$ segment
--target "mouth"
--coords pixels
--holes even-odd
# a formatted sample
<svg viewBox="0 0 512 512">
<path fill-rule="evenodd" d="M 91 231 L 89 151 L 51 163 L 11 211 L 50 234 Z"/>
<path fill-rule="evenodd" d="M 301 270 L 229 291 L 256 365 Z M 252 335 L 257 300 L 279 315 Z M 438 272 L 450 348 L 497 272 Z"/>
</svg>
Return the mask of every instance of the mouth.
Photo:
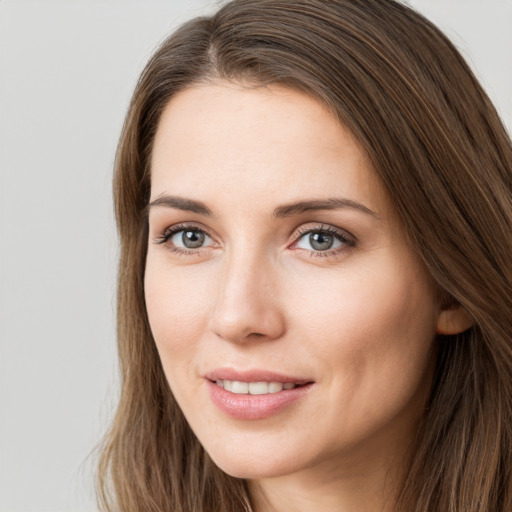
<svg viewBox="0 0 512 512">
<path fill-rule="evenodd" d="M 228 368 L 223 368 L 212 371 L 203 376 L 206 382 L 210 397 L 215 406 L 227 415 L 238 419 L 247 420 L 264 419 L 275 415 L 288 408 L 293 404 L 301 402 L 309 395 L 315 383 L 312 379 L 306 379 L 264 370 L 258 370 L 240 371 Z"/>
<path fill-rule="evenodd" d="M 204 378 L 229 392 L 237 394 L 249 394 L 254 395 L 278 393 L 284 390 L 290 390 L 315 382 L 311 379 L 278 373 L 273 371 L 259 369 L 243 370 L 236 370 L 232 368 L 219 368 L 205 374 Z"/>
<path fill-rule="evenodd" d="M 217 379 L 215 382 L 216 385 L 234 394 L 253 395 L 261 395 L 278 393 L 284 390 L 291 390 L 300 387 L 305 386 L 310 383 L 304 383 L 282 382 L 273 381 L 269 382 L 261 381 L 248 382 L 235 380 L 221 379 Z"/>
</svg>

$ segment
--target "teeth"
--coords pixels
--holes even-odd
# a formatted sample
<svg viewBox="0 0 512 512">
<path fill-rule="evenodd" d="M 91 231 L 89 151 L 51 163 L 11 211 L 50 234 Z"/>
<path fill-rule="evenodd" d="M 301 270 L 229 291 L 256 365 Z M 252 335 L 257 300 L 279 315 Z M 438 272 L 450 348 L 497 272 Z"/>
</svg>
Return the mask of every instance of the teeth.
<svg viewBox="0 0 512 512">
<path fill-rule="evenodd" d="M 222 380 L 217 380 L 216 384 L 226 390 L 236 394 L 244 394 L 259 395 L 275 393 L 285 390 L 290 390 L 295 388 L 296 384 L 292 383 L 266 382 L 249 382 Z"/>
<path fill-rule="evenodd" d="M 283 384 L 281 383 L 275 382 L 271 382 L 270 384 L 269 382 L 268 389 L 269 393 L 275 393 L 283 390 Z"/>
<path fill-rule="evenodd" d="M 232 381 L 232 387 L 231 391 L 234 393 L 239 394 L 247 394 L 249 391 L 249 384 L 246 382 L 236 381 Z"/>
<path fill-rule="evenodd" d="M 257 395 L 268 394 L 269 392 L 269 388 L 268 383 L 264 382 L 252 382 L 248 384 L 248 386 L 249 394 L 253 395 Z"/>
</svg>

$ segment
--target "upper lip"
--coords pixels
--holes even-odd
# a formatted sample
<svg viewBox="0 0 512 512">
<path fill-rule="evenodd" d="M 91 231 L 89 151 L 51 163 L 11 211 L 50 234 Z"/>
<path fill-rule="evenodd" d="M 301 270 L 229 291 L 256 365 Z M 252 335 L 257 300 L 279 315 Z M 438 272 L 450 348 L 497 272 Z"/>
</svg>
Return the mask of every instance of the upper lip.
<svg viewBox="0 0 512 512">
<path fill-rule="evenodd" d="M 287 383 L 304 384 L 312 382 L 314 381 L 311 379 L 287 375 L 263 369 L 237 370 L 233 368 L 218 368 L 204 374 L 204 378 L 205 378 L 211 381 L 224 380 L 246 382 L 272 382 Z"/>
</svg>

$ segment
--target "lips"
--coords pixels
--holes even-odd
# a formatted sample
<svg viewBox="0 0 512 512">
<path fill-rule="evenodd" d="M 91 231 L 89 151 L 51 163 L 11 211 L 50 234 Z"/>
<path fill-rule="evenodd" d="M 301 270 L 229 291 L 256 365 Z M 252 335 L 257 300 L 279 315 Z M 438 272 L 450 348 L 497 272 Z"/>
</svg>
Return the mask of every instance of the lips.
<svg viewBox="0 0 512 512">
<path fill-rule="evenodd" d="M 231 417 L 246 420 L 264 419 L 278 413 L 292 404 L 299 401 L 308 394 L 315 382 L 311 379 L 292 376 L 264 370 L 239 371 L 227 368 L 208 372 L 204 377 L 213 403 L 224 413 Z"/>
<path fill-rule="evenodd" d="M 287 375 L 271 371 L 258 369 L 243 371 L 236 370 L 231 368 L 219 368 L 205 374 L 204 377 L 213 382 L 220 380 L 224 381 L 253 382 L 265 382 L 267 383 L 276 382 L 285 384 L 290 383 L 298 385 L 302 385 L 313 382 L 313 379 Z"/>
</svg>

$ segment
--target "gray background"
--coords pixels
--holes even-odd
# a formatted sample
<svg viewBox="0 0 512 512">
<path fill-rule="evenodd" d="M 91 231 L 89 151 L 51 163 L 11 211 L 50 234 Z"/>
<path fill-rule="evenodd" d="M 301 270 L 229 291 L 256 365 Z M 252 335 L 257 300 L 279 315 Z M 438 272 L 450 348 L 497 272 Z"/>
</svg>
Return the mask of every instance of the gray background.
<svg viewBox="0 0 512 512">
<path fill-rule="evenodd" d="M 110 181 L 115 146 L 129 98 L 139 72 L 157 43 L 177 25 L 190 17 L 210 11 L 216 4 L 202 0 L 149 1 L 115 0 L 5 0 L 0 3 L 0 512 L 63 512 L 96 510 L 92 489 L 94 458 L 88 457 L 112 415 L 116 394 L 116 373 L 114 327 L 114 305 L 116 241 L 111 202 Z M 417 0 L 408 2 L 440 25 L 460 48 L 476 70 L 511 131 L 512 118 L 512 0 Z"/>
</svg>

